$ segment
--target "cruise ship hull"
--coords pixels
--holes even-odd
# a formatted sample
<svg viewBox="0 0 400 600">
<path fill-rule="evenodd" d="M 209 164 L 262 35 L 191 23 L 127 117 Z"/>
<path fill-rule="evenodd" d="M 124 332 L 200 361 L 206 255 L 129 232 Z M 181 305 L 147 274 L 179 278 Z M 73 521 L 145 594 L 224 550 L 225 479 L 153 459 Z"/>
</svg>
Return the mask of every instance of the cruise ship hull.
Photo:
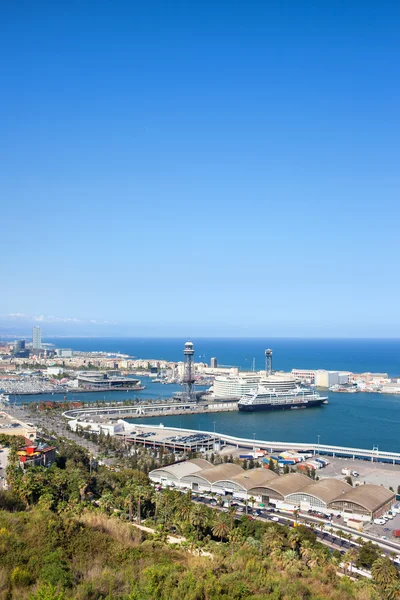
<svg viewBox="0 0 400 600">
<path fill-rule="evenodd" d="M 277 410 L 290 410 L 308 408 L 320 406 L 326 401 L 326 398 L 322 397 L 317 399 L 301 401 L 297 401 L 292 403 L 270 403 L 244 404 L 239 403 L 238 406 L 239 411 L 248 412 L 262 411 Z"/>
</svg>

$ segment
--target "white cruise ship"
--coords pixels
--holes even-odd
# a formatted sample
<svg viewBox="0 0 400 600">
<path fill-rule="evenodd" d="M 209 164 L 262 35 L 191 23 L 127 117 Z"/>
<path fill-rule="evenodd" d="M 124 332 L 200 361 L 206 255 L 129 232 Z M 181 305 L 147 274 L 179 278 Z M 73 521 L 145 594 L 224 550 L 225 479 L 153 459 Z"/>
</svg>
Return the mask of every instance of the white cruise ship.
<svg viewBox="0 0 400 600">
<path fill-rule="evenodd" d="M 295 378 L 289 375 L 283 374 L 273 374 L 268 376 L 260 381 L 255 390 L 245 394 L 241 398 L 238 404 L 239 411 L 248 411 L 248 412 L 269 410 L 286 409 L 295 409 L 312 407 L 327 403 L 327 397 L 321 396 L 314 390 L 300 386 Z"/>
</svg>

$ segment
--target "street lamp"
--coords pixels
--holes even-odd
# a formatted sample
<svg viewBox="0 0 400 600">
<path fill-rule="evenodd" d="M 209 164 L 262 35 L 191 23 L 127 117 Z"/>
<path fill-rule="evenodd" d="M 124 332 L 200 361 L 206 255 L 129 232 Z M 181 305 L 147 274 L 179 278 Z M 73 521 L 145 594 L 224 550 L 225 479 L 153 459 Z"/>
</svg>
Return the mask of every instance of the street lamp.
<svg viewBox="0 0 400 600">
<path fill-rule="evenodd" d="M 318 456 L 320 453 L 320 436 L 321 438 L 320 434 L 317 435 L 318 441 Z"/>
</svg>

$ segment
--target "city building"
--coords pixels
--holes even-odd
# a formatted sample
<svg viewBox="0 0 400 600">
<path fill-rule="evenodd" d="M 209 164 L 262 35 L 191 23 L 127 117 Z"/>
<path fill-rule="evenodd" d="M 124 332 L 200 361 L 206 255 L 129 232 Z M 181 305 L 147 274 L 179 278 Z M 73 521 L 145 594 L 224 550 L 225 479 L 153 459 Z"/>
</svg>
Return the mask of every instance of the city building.
<svg viewBox="0 0 400 600">
<path fill-rule="evenodd" d="M 52 366 L 54 367 L 47 367 L 45 374 L 45 375 L 49 377 L 53 377 L 61 375 L 63 373 L 63 369 L 60 367 L 56 367 Z"/>
<path fill-rule="evenodd" d="M 183 489 L 190 489 L 197 492 L 214 493 L 244 500 L 252 496 L 257 504 L 271 504 L 280 509 L 292 511 L 298 509 L 305 512 L 311 509 L 322 509 L 330 513 L 343 515 L 344 521 L 355 518 L 361 521 L 370 521 L 387 512 L 395 502 L 395 493 L 381 486 L 370 484 L 366 484 L 354 487 L 339 479 L 329 478 L 313 481 L 307 476 L 297 473 L 291 473 L 280 476 L 268 469 L 260 468 L 245 470 L 233 463 L 224 463 L 213 467 L 208 461 L 197 460 L 187 461 L 155 469 L 149 473 L 150 479 L 166 487 L 171 485 Z"/>
<path fill-rule="evenodd" d="M 312 384 L 316 383 L 315 382 L 315 375 L 316 371 L 315 370 L 303 369 L 292 369 L 291 373 L 294 377 L 302 382 Z"/>
<path fill-rule="evenodd" d="M 138 390 L 142 388 L 140 380 L 129 377 L 113 376 L 107 373 L 97 372 L 99 371 L 93 372 L 89 371 L 79 373 L 77 377 L 78 386 L 86 389 L 95 390 L 100 390 L 117 389 L 117 388 Z"/>
<path fill-rule="evenodd" d="M 253 374 L 248 375 L 236 376 L 216 376 L 212 388 L 212 394 L 215 399 L 227 399 L 238 400 L 245 394 L 255 391 L 262 378 L 261 374 Z"/>
<path fill-rule="evenodd" d="M 216 369 L 218 365 L 217 360 L 217 358 L 216 357 L 212 357 L 210 362 L 210 366 L 212 369 Z"/>
<path fill-rule="evenodd" d="M 29 466 L 41 466 L 50 467 L 55 462 L 56 456 L 56 448 L 53 446 L 49 446 L 46 444 L 40 444 L 37 446 L 33 445 L 29 445 L 22 448 L 17 452 L 19 459 L 19 463 L 22 468 L 25 468 Z"/>
<path fill-rule="evenodd" d="M 20 421 L 12 417 L 5 412 L 0 410 L 0 434 L 3 434 L 15 436 L 22 436 L 28 443 L 36 440 L 37 434 L 37 429 L 31 424 Z"/>
<path fill-rule="evenodd" d="M 13 355 L 18 358 L 24 358 L 29 356 L 29 352 L 26 348 L 26 345 L 25 340 L 16 340 L 13 347 Z"/>
<path fill-rule="evenodd" d="M 347 372 L 332 371 L 324 370 L 317 370 L 315 373 L 315 378 L 314 382 L 317 387 L 321 387 L 328 388 L 334 385 L 344 385 L 348 383 L 349 379 L 349 373 Z"/>
<path fill-rule="evenodd" d="M 363 520 L 372 520 L 379 517 L 389 510 L 394 503 L 396 498 L 395 493 L 384 487 L 372 484 L 365 484 L 355 487 L 351 487 L 349 491 L 329 503 L 328 507 L 332 510 L 340 511 L 347 515 L 356 515 Z"/>
<path fill-rule="evenodd" d="M 34 326 L 33 328 L 32 343 L 32 350 L 41 349 L 42 345 L 41 346 L 42 336 L 42 331 L 40 327 L 38 326 Z"/>
<path fill-rule="evenodd" d="M 73 353 L 72 349 L 66 348 L 55 349 L 55 354 L 60 357 L 64 358 L 68 358 L 72 357 Z"/>
</svg>

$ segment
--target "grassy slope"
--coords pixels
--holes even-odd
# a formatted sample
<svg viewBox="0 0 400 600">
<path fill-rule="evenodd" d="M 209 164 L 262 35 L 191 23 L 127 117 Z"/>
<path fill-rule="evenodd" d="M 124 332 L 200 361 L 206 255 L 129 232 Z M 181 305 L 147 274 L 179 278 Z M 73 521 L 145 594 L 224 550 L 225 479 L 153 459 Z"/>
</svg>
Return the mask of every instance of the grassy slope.
<svg viewBox="0 0 400 600">
<path fill-rule="evenodd" d="M 246 545 L 235 552 L 234 559 L 230 557 L 229 548 L 217 548 L 213 559 L 196 557 L 183 550 L 174 549 L 143 537 L 142 533 L 129 525 L 96 513 L 85 513 L 82 517 L 71 518 L 35 508 L 31 512 L 9 513 L 0 511 L 0 600 L 10 600 L 70 598 L 93 600 L 102 598 L 136 600 L 303 600 L 344 599 L 369 600 L 374 597 L 370 591 L 345 579 L 340 581 L 336 576 L 332 565 L 310 571 L 299 561 L 284 566 L 279 558 L 263 557 Z M 49 586 L 54 585 L 59 592 L 54 593 Z"/>
</svg>

